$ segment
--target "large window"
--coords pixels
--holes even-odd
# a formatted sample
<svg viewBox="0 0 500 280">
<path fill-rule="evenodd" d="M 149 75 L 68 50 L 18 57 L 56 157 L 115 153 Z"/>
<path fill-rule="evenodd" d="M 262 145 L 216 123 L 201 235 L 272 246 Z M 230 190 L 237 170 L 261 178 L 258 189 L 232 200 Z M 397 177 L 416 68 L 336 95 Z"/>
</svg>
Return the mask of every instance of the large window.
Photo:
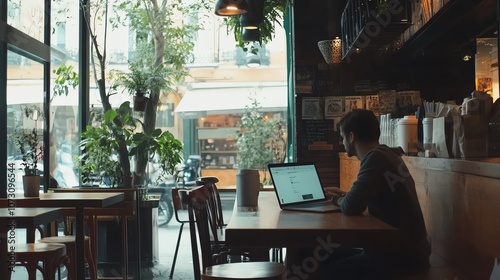
<svg viewBox="0 0 500 280">
<path fill-rule="evenodd" d="M 47 32 L 44 27 L 44 23 L 46 14 L 44 1 L 8 0 L 8 14 L 7 23 L 12 26 L 19 30 L 28 35 L 32 38 L 43 42 L 45 32 Z"/>
<path fill-rule="evenodd" d="M 8 0 L 1 5 L 7 12 L 2 16 L 0 49 L 6 65 L 0 65 L 0 72 L 9 76 L 4 83 L 6 108 L 4 112 L 7 137 L 0 144 L 4 144 L 6 162 L 19 161 L 19 151 L 14 148 L 9 138 L 14 128 L 35 128 L 39 132 L 40 144 L 46 152 L 37 165 L 40 174 L 53 176 L 61 188 L 80 185 L 79 144 L 82 126 L 89 122 L 89 118 L 102 114 L 102 102 L 95 75 L 102 69 L 92 67 L 96 52 L 91 51 L 89 42 L 79 38 L 86 25 L 80 14 L 79 1 L 64 0 L 52 1 Z M 185 18 L 173 17 L 177 22 L 173 26 L 182 23 L 187 25 L 200 24 L 201 30 L 193 29 L 186 34 L 195 38 L 194 49 L 187 62 L 189 74 L 183 82 L 171 85 L 171 89 L 163 92 L 157 105 L 156 127 L 172 132 L 174 136 L 184 142 L 186 156 L 193 155 L 201 156 L 199 130 L 205 127 L 199 115 L 209 119 L 222 115 L 225 120 L 237 117 L 244 111 L 244 102 L 248 103 L 248 93 L 258 87 L 269 93 L 273 98 L 264 97 L 262 105 L 267 112 L 284 119 L 288 118 L 286 100 L 287 62 L 285 32 L 281 29 L 277 30 L 273 41 L 259 48 L 260 52 L 257 56 L 243 52 L 236 45 L 232 34 L 227 34 L 220 18 L 213 16 L 213 11 L 201 11 L 199 15 L 191 15 Z M 116 87 L 114 71 L 129 72 L 129 63 L 138 53 L 139 41 L 146 38 L 152 43 L 152 32 L 143 28 L 138 31 L 134 29 L 134 23 L 128 12 L 120 14 L 110 14 L 108 23 L 108 33 L 103 32 L 104 22 L 96 21 L 94 33 L 99 40 L 99 47 L 106 47 L 107 60 L 104 65 L 105 69 L 106 92 L 111 95 L 110 101 L 112 108 L 117 108 L 124 101 L 132 101 L 133 96 L 122 87 Z M 203 104 L 204 108 L 195 112 L 196 117 L 174 113 L 183 99 L 200 91 L 210 100 L 209 91 L 222 87 L 227 92 L 240 92 L 242 102 L 230 102 L 233 107 L 216 113 L 217 106 L 211 106 L 208 102 Z M 63 95 L 53 95 L 57 77 L 54 72 L 62 66 L 71 67 L 71 71 L 77 72 L 79 81 L 85 82 L 74 88 L 69 86 Z M 249 68 L 248 57 L 260 60 L 260 68 Z M 25 115 L 26 108 L 37 109 L 38 115 Z M 282 101 L 265 104 L 266 100 L 272 99 L 279 95 Z M 228 103 L 227 100 L 211 99 L 211 103 Z M 166 55 L 165 61 L 172 62 L 176 57 Z M 17 183 L 23 171 L 17 168 Z M 102 37 L 105 33 L 108 37 L 105 44 Z M 236 124 L 220 124 L 234 128 Z M 133 117 L 143 118 L 140 112 Z M 85 66 L 80 63 L 80 59 L 85 59 Z M 6 171 L 0 176 L 6 179 Z M 175 42 L 167 40 L 168 46 Z"/>
<path fill-rule="evenodd" d="M 7 146 L 8 164 L 14 165 L 16 192 L 23 193 L 22 180 L 22 176 L 24 173 L 22 163 L 22 156 L 20 152 L 15 146 L 12 140 L 14 134 L 24 130 L 30 130 L 35 129 L 38 135 L 38 139 L 41 147 L 44 127 L 44 116 L 43 107 L 44 92 L 42 84 L 43 70 L 43 65 L 13 52 L 9 51 L 8 54 L 9 61 L 7 71 L 8 76 L 6 98 L 7 96 L 7 125 L 8 141 Z M 38 172 L 43 173 L 43 159 L 40 159 L 37 165 Z"/>
</svg>

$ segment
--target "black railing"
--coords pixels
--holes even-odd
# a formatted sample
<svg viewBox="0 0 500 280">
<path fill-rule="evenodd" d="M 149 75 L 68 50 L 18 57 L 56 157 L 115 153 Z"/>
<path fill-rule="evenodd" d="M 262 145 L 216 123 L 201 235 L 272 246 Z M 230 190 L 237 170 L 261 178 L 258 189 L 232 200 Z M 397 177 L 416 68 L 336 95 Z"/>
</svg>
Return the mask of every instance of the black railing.
<svg viewBox="0 0 500 280">
<path fill-rule="evenodd" d="M 342 41 L 342 49 L 343 57 L 346 58 L 354 49 L 387 50 L 387 45 L 391 43 L 411 24 L 410 0 L 349 0 L 343 13 L 341 19 Z"/>
</svg>

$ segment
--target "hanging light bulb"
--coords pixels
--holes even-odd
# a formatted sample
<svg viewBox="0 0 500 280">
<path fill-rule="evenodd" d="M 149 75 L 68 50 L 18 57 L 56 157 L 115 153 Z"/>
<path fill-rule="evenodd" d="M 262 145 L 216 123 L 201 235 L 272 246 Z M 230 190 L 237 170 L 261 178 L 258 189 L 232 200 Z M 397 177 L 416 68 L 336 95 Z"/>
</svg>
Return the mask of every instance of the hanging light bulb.
<svg viewBox="0 0 500 280">
<path fill-rule="evenodd" d="M 215 9 L 215 14 L 219 16 L 233 16 L 242 14 L 246 13 L 249 9 L 248 4 L 245 0 L 219 0 L 216 2 Z"/>
<path fill-rule="evenodd" d="M 342 42 L 340 38 L 338 37 L 334 37 L 336 38 L 332 40 L 332 59 L 334 64 L 338 64 L 342 62 Z"/>
</svg>

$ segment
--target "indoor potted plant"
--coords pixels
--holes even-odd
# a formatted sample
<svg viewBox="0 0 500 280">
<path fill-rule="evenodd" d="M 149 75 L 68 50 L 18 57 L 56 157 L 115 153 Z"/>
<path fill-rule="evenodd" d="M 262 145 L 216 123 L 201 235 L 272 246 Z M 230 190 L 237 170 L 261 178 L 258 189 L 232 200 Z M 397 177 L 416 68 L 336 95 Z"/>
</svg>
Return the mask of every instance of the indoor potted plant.
<svg viewBox="0 0 500 280">
<path fill-rule="evenodd" d="M 137 59 L 129 64 L 129 72 L 117 72 L 117 79 L 114 87 L 122 87 L 130 93 L 134 98 L 134 110 L 139 111 L 144 111 L 149 100 L 149 97 L 152 92 L 159 92 L 162 90 L 169 89 L 169 83 L 166 78 L 167 76 L 166 69 L 162 67 L 157 67 L 149 66 L 141 60 Z"/>
<path fill-rule="evenodd" d="M 267 175 L 267 164 L 284 160 L 284 158 L 278 158 L 278 154 L 275 151 L 277 147 L 285 148 L 285 145 L 278 145 L 278 143 L 284 143 L 284 138 L 283 125 L 280 119 L 269 118 L 262 110 L 261 105 L 253 98 L 251 106 L 247 106 L 238 125 L 239 128 L 236 145 L 238 149 L 238 157 L 237 162 L 238 170 L 236 183 L 237 193 L 237 199 L 239 206 L 256 206 L 259 190 L 264 184 L 268 184 Z M 264 179 L 260 180 L 259 172 L 264 174 Z"/>
<path fill-rule="evenodd" d="M 12 139 L 16 147 L 21 153 L 22 164 L 25 174 L 23 177 L 23 181 L 24 195 L 27 197 L 38 197 L 40 189 L 40 176 L 37 170 L 38 160 L 42 158 L 43 154 L 43 147 L 39 143 L 40 138 L 36 127 L 31 129 L 17 129 L 13 132 Z"/>
<path fill-rule="evenodd" d="M 238 154 L 237 165 L 239 169 L 256 169 L 262 171 L 266 176 L 267 164 L 275 162 L 283 162 L 284 158 L 284 153 L 280 150 L 285 148 L 284 141 L 284 127 L 281 119 L 270 118 L 262 111 L 262 107 L 257 100 L 253 99 L 251 106 L 247 106 L 238 125 L 239 128 L 236 145 L 238 149 Z M 268 183 L 265 176 L 262 184 Z M 279 148 L 280 153 L 277 152 Z"/>
<path fill-rule="evenodd" d="M 82 141 L 79 143 L 83 151 L 81 157 L 82 165 L 80 166 L 82 173 L 84 183 L 96 183 L 95 180 L 112 187 L 123 186 L 126 181 L 123 177 L 126 173 L 132 174 L 129 167 L 127 172 L 117 159 L 120 155 L 116 152 L 119 144 L 116 135 L 121 135 L 125 141 L 128 148 L 127 157 L 131 158 L 140 154 L 146 154 L 151 158 L 155 157 L 160 163 L 161 172 L 158 175 L 163 177 L 174 172 L 176 165 L 180 164 L 183 150 L 182 143 L 169 132 L 156 129 L 151 133 L 137 132 L 137 126 L 138 121 L 132 118 L 132 112 L 130 106 L 130 102 L 126 101 L 116 110 L 113 109 L 106 111 L 99 127 L 87 126 L 85 131 L 81 133 Z M 122 126 L 117 126 L 114 121 L 115 117 L 125 121 Z"/>
</svg>

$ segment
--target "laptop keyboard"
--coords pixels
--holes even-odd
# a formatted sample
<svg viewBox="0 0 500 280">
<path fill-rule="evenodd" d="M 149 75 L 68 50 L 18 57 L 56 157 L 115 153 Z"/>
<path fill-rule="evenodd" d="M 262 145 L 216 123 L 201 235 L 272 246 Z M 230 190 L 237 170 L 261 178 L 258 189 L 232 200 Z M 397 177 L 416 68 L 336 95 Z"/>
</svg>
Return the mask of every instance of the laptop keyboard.
<svg viewBox="0 0 500 280">
<path fill-rule="evenodd" d="M 292 207 L 299 208 L 309 208 L 317 206 L 327 206 L 332 205 L 334 204 L 329 201 L 322 201 L 318 202 L 313 202 L 302 205 L 296 205 Z"/>
</svg>

